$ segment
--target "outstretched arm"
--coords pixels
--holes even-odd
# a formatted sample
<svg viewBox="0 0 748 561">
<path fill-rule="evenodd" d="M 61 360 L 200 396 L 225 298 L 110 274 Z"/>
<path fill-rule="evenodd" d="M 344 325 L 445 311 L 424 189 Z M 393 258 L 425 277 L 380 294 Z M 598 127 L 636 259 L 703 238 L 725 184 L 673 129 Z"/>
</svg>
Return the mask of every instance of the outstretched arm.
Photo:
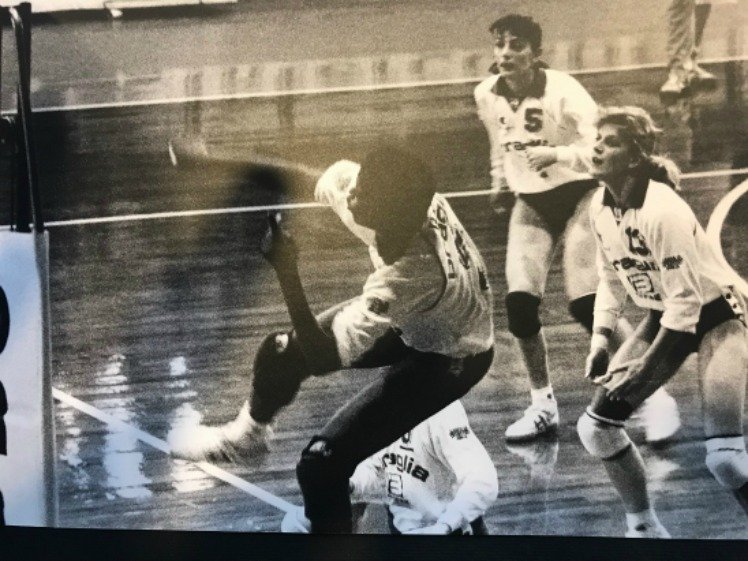
<svg viewBox="0 0 748 561">
<path fill-rule="evenodd" d="M 296 245 L 290 234 L 281 227 L 278 214 L 269 214 L 269 227 L 262 240 L 260 249 L 262 254 L 275 270 L 285 302 L 289 312 L 294 330 L 293 335 L 297 340 L 311 370 L 314 374 L 321 374 L 339 369 L 342 365 L 334 338 L 326 333 L 321 327 L 309 306 L 300 278 L 297 261 L 298 257 Z"/>
<path fill-rule="evenodd" d="M 242 183 L 266 191 L 285 193 L 291 191 L 299 193 L 312 194 L 318 179 L 322 176 L 323 170 L 312 167 L 277 156 L 241 150 L 220 149 L 214 147 L 209 149 L 205 139 L 201 137 L 179 137 L 169 141 L 168 150 L 171 163 L 179 169 L 209 170 L 234 176 Z"/>
</svg>

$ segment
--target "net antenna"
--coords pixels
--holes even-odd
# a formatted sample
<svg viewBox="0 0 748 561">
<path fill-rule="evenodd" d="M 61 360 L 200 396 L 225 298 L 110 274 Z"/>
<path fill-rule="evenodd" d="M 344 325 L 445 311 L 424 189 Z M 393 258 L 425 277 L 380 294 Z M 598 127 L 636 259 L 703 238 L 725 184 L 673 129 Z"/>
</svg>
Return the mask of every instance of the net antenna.
<svg viewBox="0 0 748 561">
<path fill-rule="evenodd" d="M 16 109 L 15 114 L 6 115 L 0 118 L 0 144 L 11 160 L 11 191 L 10 219 L 11 229 L 21 232 L 30 232 L 32 227 L 37 232 L 42 232 L 44 228 L 40 190 L 38 184 L 35 147 L 32 128 L 31 87 L 31 3 L 23 2 L 16 6 L 2 8 L 10 21 L 16 48 L 18 66 L 15 93 Z M 2 70 L 0 66 L 0 91 L 2 91 Z M 0 36 L 0 54 L 2 54 L 2 40 Z"/>
</svg>

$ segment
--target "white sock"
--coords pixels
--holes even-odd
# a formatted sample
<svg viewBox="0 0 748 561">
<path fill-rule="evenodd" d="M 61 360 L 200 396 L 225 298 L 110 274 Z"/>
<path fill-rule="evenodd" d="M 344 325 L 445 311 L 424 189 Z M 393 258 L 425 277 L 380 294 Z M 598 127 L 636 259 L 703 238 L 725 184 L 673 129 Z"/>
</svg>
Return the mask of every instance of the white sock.
<svg viewBox="0 0 748 561">
<path fill-rule="evenodd" d="M 532 402 L 534 404 L 541 405 L 545 406 L 551 404 L 555 406 L 556 403 L 551 384 L 546 386 L 546 387 L 538 389 L 532 389 L 530 390 Z"/>
</svg>

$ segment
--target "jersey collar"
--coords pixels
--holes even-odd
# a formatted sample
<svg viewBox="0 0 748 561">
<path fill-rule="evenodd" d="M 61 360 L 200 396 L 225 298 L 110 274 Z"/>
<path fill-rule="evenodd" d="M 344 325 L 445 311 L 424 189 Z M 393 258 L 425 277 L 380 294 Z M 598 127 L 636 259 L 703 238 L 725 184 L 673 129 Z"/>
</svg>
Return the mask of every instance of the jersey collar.
<svg viewBox="0 0 748 561">
<path fill-rule="evenodd" d="M 626 208 L 640 209 L 644 202 L 649 184 L 649 180 L 643 177 L 642 180 L 636 184 L 631 193 Z M 611 208 L 611 209 L 616 207 L 615 201 L 606 187 L 605 187 L 602 204 Z"/>
<path fill-rule="evenodd" d="M 547 77 L 544 68 L 536 68 L 535 77 L 528 90 L 525 97 L 530 97 L 539 98 L 543 96 L 545 92 L 547 81 Z M 496 95 L 504 97 L 508 101 L 512 99 L 518 99 L 517 97 L 508 86 L 503 78 L 500 74 L 491 91 Z"/>
</svg>

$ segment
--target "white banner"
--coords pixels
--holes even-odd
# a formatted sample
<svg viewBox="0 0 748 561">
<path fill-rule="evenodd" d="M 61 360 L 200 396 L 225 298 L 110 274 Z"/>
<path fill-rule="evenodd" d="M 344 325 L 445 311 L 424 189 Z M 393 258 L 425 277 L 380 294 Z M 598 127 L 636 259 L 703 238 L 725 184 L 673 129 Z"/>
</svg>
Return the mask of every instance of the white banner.
<svg viewBox="0 0 748 561">
<path fill-rule="evenodd" d="M 9 525 L 32 526 L 53 526 L 56 521 L 56 495 L 54 486 L 53 425 L 49 375 L 47 274 L 48 253 L 47 234 L 23 233 L 4 231 L 0 233 L 0 363 L 0 492 L 3 498 L 5 523 Z"/>
</svg>

